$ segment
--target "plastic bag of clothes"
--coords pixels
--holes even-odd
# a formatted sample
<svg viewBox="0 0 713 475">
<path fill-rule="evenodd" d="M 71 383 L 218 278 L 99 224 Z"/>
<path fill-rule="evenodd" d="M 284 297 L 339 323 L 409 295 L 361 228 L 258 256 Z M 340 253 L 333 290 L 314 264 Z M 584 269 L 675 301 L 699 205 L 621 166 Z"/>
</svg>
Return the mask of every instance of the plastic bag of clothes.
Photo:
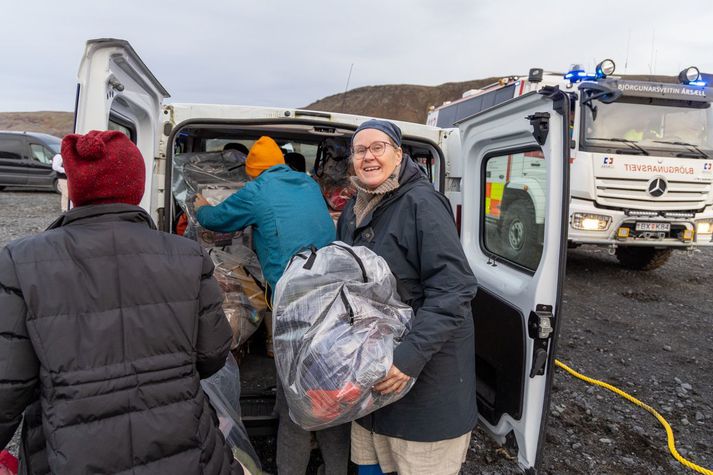
<svg viewBox="0 0 713 475">
<path fill-rule="evenodd" d="M 234 243 L 241 243 L 249 247 L 251 246 L 251 234 L 250 229 L 233 233 L 221 233 L 208 230 L 200 226 L 195 218 L 193 203 L 196 194 L 201 193 L 211 205 L 216 205 L 223 201 L 246 184 L 249 179 L 245 171 L 245 165 L 246 155 L 236 150 L 227 150 L 220 152 L 185 153 L 176 155 L 173 160 L 172 177 L 172 191 L 174 197 L 188 219 L 187 227 L 183 235 L 196 240 L 206 247 L 219 247 L 228 246 Z"/>
<path fill-rule="evenodd" d="M 201 381 L 201 385 L 217 415 L 220 430 L 233 453 L 234 458 L 240 462 L 252 475 L 262 473 L 262 467 L 249 439 L 246 428 L 242 422 L 240 410 L 240 375 L 238 365 L 233 356 L 229 355 L 224 367 L 212 376 Z"/>
<path fill-rule="evenodd" d="M 235 349 L 242 345 L 257 330 L 267 309 L 265 298 L 265 287 L 263 275 L 256 255 L 252 250 L 242 245 L 236 244 L 222 250 L 212 249 L 210 255 L 215 266 L 214 275 L 224 293 L 223 309 L 232 329 L 233 337 L 231 349 Z"/>
<path fill-rule="evenodd" d="M 383 395 L 373 390 L 373 386 L 385 377 L 392 364 L 394 348 L 410 328 L 413 310 L 398 299 L 395 279 L 385 261 L 366 247 L 351 247 L 339 241 L 316 251 L 301 253 L 294 257 L 276 286 L 273 306 L 274 324 L 274 345 L 277 370 L 288 402 L 291 418 L 305 430 L 317 430 L 355 420 L 403 397 L 413 384 L 413 378 L 408 387 L 399 393 Z"/>
<path fill-rule="evenodd" d="M 349 178 L 349 147 L 345 141 L 331 138 L 325 140 L 320 146 L 314 168 L 314 175 L 320 186 L 323 195 L 329 207 L 330 213 L 337 218 L 348 201 L 355 195 L 356 191 Z"/>
</svg>

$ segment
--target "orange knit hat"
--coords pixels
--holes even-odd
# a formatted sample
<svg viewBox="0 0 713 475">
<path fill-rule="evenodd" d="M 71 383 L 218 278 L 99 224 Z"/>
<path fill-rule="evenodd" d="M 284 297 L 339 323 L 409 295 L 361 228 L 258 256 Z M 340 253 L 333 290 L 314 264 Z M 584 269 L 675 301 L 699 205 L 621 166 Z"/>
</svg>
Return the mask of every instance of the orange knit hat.
<svg viewBox="0 0 713 475">
<path fill-rule="evenodd" d="M 262 136 L 252 147 L 247 155 L 246 164 L 246 173 L 253 178 L 259 176 L 261 172 L 273 166 L 285 163 L 283 155 L 281 150 L 275 141 L 271 138 L 267 136 Z"/>
</svg>

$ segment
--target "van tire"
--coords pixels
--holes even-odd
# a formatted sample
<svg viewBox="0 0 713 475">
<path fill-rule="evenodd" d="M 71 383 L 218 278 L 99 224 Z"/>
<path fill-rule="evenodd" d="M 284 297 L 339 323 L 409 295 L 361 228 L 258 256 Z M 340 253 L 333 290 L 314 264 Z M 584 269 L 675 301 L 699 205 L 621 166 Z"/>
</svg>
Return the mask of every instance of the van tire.
<svg viewBox="0 0 713 475">
<path fill-rule="evenodd" d="M 624 246 L 616 248 L 616 256 L 620 264 L 624 267 L 631 270 L 640 270 L 647 271 L 657 269 L 666 263 L 673 251 L 671 248 L 659 249 L 648 247 L 643 247 Z"/>
<path fill-rule="evenodd" d="M 503 247 L 503 256 L 514 262 L 536 270 L 542 252 L 536 252 L 538 244 L 537 241 L 537 229 L 535 221 L 535 214 L 533 205 L 527 200 L 520 199 L 513 202 L 504 210 L 503 217 L 503 224 L 501 230 L 501 240 Z"/>
<path fill-rule="evenodd" d="M 61 192 L 58 185 L 59 181 L 59 179 L 55 178 L 52 183 L 52 187 L 51 188 L 54 193 L 62 194 L 61 193 Z"/>
</svg>

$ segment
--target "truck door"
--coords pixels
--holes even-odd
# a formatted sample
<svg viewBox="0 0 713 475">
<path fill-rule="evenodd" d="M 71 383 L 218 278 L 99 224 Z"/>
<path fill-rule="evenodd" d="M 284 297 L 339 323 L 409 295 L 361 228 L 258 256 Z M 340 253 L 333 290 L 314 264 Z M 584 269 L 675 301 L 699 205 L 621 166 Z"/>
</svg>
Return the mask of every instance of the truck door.
<svg viewBox="0 0 713 475">
<path fill-rule="evenodd" d="M 477 395 L 481 425 L 516 456 L 520 466 L 528 473 L 534 473 L 540 459 L 547 417 L 556 339 L 561 319 L 561 297 L 566 255 L 569 180 L 568 153 L 568 98 L 556 88 L 540 93 L 530 93 L 458 123 L 462 142 L 462 213 L 461 238 L 467 256 L 479 283 L 479 290 L 472 304 L 475 322 Z M 526 186 L 520 188 L 521 200 L 517 205 L 518 222 L 502 223 L 507 214 L 502 208 L 495 214 L 494 198 L 508 199 L 507 169 L 516 159 L 529 156 L 538 157 L 541 192 L 529 194 Z M 519 238 L 525 247 L 517 254 L 508 251 L 510 240 Z M 493 195 L 494 183 L 502 183 L 502 196 Z M 543 215 L 538 226 L 536 216 L 538 208 Z"/>
<path fill-rule="evenodd" d="M 140 205 L 151 212 L 151 202 L 155 184 L 153 178 L 154 158 L 158 156 L 160 114 L 163 98 L 171 97 L 142 61 L 127 41 L 116 39 L 96 39 L 87 41 L 85 52 L 80 64 L 75 115 L 75 133 L 86 133 L 92 130 L 119 130 L 127 134 L 138 147 L 144 157 L 146 168 L 146 178 L 145 193 Z"/>
</svg>

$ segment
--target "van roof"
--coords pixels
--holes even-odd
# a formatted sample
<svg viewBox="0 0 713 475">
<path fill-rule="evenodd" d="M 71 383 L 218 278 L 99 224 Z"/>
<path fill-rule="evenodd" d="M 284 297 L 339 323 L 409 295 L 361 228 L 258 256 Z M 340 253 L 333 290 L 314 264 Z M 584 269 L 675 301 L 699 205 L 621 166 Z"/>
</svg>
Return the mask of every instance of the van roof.
<svg viewBox="0 0 713 475">
<path fill-rule="evenodd" d="M 173 115 L 178 123 L 186 119 L 199 120 L 203 118 L 213 120 L 224 120 L 228 121 L 237 119 L 250 120 L 268 120 L 292 121 L 307 120 L 322 121 L 335 126 L 355 129 L 363 122 L 372 118 L 371 116 L 334 112 L 318 111 L 295 108 L 289 108 L 219 104 L 183 103 L 168 103 L 163 106 L 173 109 Z M 437 142 L 441 129 L 424 124 L 388 119 L 398 125 L 402 130 L 404 136 L 422 137 Z"/>
<path fill-rule="evenodd" d="M 59 137 L 44 133 L 28 131 L 20 131 L 0 130 L 0 134 L 25 135 L 39 139 L 52 142 L 60 141 L 63 140 Z"/>
</svg>

